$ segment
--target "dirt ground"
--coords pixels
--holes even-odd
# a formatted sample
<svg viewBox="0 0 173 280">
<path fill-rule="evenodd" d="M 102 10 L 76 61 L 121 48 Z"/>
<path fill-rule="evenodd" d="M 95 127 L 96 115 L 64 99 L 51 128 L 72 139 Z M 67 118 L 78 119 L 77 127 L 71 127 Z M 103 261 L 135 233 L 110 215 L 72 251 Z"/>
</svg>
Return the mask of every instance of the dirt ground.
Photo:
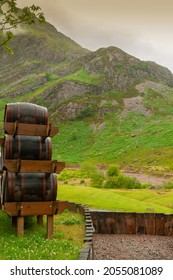
<svg viewBox="0 0 173 280">
<path fill-rule="evenodd" d="M 155 176 L 151 175 L 148 175 L 140 173 L 124 172 L 126 173 L 122 173 L 127 176 L 136 178 L 136 179 L 142 183 L 146 184 L 150 184 L 155 187 L 163 185 L 163 184 L 168 182 L 168 178 Z"/>
<path fill-rule="evenodd" d="M 150 184 L 152 188 L 153 187 L 156 187 L 161 186 L 168 182 L 168 179 L 164 177 L 160 177 L 151 175 L 152 176 L 145 174 L 140 173 L 126 172 L 121 173 L 129 177 L 133 177 L 137 179 L 140 182 L 144 184 Z M 90 179 L 87 179 L 85 178 L 83 183 L 81 183 L 81 179 L 74 179 L 68 180 L 68 184 L 69 183 L 73 185 L 89 186 L 90 184 Z"/>
<path fill-rule="evenodd" d="M 173 260 L 173 236 L 143 235 L 139 235 L 117 234 L 94 234 L 93 238 L 94 254 L 94 259 L 99 260 Z"/>
</svg>

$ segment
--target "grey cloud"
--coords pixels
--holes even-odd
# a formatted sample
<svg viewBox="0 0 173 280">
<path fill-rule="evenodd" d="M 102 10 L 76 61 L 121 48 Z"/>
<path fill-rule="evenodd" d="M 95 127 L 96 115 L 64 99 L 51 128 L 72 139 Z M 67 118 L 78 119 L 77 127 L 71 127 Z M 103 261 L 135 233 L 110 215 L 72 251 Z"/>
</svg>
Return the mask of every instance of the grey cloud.
<svg viewBox="0 0 173 280">
<path fill-rule="evenodd" d="M 152 60 L 168 67 L 173 70 L 173 66 L 171 62 L 173 55 L 173 48 L 172 31 L 173 19 L 172 15 L 173 5 L 173 0 L 166 0 L 162 1 L 156 0 L 82 0 L 28 0 L 27 5 L 32 5 L 33 3 L 40 6 L 43 10 L 48 21 L 54 25 L 57 29 L 59 31 L 70 37 L 82 46 L 92 50 L 112 45 L 121 48 L 125 51 L 139 58 L 146 60 Z M 26 5 L 26 2 L 22 0 L 18 0 L 19 5 Z"/>
</svg>

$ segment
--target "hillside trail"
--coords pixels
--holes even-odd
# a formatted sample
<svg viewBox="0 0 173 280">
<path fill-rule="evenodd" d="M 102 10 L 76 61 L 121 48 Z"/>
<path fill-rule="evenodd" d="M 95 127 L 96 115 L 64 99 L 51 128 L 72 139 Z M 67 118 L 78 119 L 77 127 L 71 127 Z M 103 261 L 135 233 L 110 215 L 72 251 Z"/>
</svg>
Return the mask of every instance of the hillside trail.
<svg viewBox="0 0 173 280">
<path fill-rule="evenodd" d="M 136 170 L 131 167 L 127 166 L 122 168 L 124 169 L 119 171 L 121 174 L 129 177 L 136 178 L 140 183 L 144 184 L 148 184 L 152 187 L 157 187 L 162 186 L 173 180 L 173 173 L 164 171 L 163 172 L 161 175 L 148 174 L 144 173 L 143 172 L 139 170 L 140 171 L 134 171 Z M 108 166 L 98 166 L 98 169 L 104 171 L 102 170 L 106 171 L 107 167 Z"/>
<path fill-rule="evenodd" d="M 169 178 L 165 178 L 165 176 L 161 177 L 160 175 L 158 178 L 158 176 L 143 174 L 143 173 L 127 172 L 123 172 L 124 175 L 130 177 L 136 178 L 140 183 L 145 184 L 150 184 L 152 188 L 153 187 L 156 187 L 161 186 L 167 183 L 171 180 L 171 175 Z"/>
<path fill-rule="evenodd" d="M 132 169 L 132 168 L 127 167 L 123 170 L 125 171 L 121 171 L 122 174 L 129 177 L 136 178 L 140 183 L 144 184 L 148 184 L 152 187 L 157 187 L 162 186 L 167 183 L 173 180 L 173 173 L 169 173 L 169 174 L 163 172 L 163 175 L 158 176 L 154 175 L 150 175 L 143 173 L 139 171 L 137 172 Z M 70 168 L 74 168 L 79 170 L 80 169 L 80 165 L 78 164 L 69 164 L 65 167 Z M 104 165 L 100 165 L 99 164 L 98 169 L 105 172 L 107 168 L 108 167 Z"/>
</svg>

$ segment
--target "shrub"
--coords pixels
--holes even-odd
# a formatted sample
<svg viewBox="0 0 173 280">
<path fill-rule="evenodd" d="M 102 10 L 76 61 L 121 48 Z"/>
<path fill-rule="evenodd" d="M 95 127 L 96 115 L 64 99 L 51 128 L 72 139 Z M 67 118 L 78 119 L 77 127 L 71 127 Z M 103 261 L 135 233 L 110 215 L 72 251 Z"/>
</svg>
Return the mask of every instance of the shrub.
<svg viewBox="0 0 173 280">
<path fill-rule="evenodd" d="M 93 108 L 90 106 L 87 107 L 80 111 L 76 117 L 76 119 L 84 119 L 84 118 L 92 116 L 94 112 Z"/>
<path fill-rule="evenodd" d="M 90 163 L 86 162 L 81 164 L 81 170 L 80 168 L 81 173 L 85 174 L 87 176 L 85 177 L 91 178 L 91 182 L 90 186 L 92 187 L 101 188 L 103 187 L 104 176 L 102 172 L 98 171 L 97 167 L 94 165 Z"/>
<path fill-rule="evenodd" d="M 118 176 L 120 174 L 119 167 L 116 165 L 110 165 L 107 170 L 107 174 L 109 177 Z"/>
<path fill-rule="evenodd" d="M 85 182 L 86 181 L 82 179 L 81 181 L 80 179 L 80 184 L 84 184 Z"/>
<path fill-rule="evenodd" d="M 104 182 L 104 187 L 107 188 L 115 189 L 119 188 L 136 189 L 144 188 L 145 186 L 143 185 L 135 178 L 128 177 L 123 175 L 118 175 L 120 176 L 113 176 L 107 179 L 105 183 Z"/>
<path fill-rule="evenodd" d="M 104 175 L 100 172 L 96 171 L 98 172 L 92 174 L 91 179 L 91 187 L 100 188 L 104 187 L 103 186 L 104 179 Z"/>
<path fill-rule="evenodd" d="M 83 178 L 87 178 L 86 174 L 77 169 L 64 169 L 60 174 L 58 177 L 59 180 L 61 181 L 65 181 L 69 179 Z"/>
<path fill-rule="evenodd" d="M 97 173 L 97 169 L 96 166 L 90 163 L 86 162 L 85 162 L 81 164 L 80 172 L 84 174 L 90 178 L 91 177 L 93 176 L 91 175 Z"/>
<path fill-rule="evenodd" d="M 111 189 L 113 189 L 118 188 L 117 183 L 117 177 L 111 177 L 107 179 L 104 183 L 104 188 Z"/>
</svg>

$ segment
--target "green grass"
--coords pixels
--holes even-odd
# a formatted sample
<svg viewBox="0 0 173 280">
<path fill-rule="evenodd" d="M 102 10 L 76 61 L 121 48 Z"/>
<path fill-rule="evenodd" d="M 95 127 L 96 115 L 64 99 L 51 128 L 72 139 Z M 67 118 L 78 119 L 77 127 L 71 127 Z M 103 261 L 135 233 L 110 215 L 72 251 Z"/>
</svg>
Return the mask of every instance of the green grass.
<svg viewBox="0 0 173 280">
<path fill-rule="evenodd" d="M 52 86 L 56 85 L 59 82 L 55 79 L 50 81 L 49 81 L 40 86 L 38 89 L 31 91 L 33 92 L 28 92 L 20 96 L 18 99 L 19 102 L 25 102 L 27 99 L 27 102 L 32 101 L 33 98 L 39 97 L 39 95 L 48 89 Z"/>
<path fill-rule="evenodd" d="M 66 81 L 64 80 L 73 80 L 79 82 L 81 82 L 85 84 L 98 85 L 101 78 L 100 75 L 92 75 L 88 73 L 82 68 L 73 74 L 67 76 L 62 79 L 62 80 Z"/>
<path fill-rule="evenodd" d="M 90 187 L 86 187 L 65 185 L 60 185 L 59 188 L 58 196 L 60 200 L 66 200 L 77 203 L 86 205 L 91 208 L 104 209 L 109 210 L 129 212 L 143 212 L 143 213 L 151 211 L 157 213 L 173 213 L 173 191 L 164 191 L 146 190 L 148 189 L 142 190 L 133 190 L 129 191 L 125 190 L 112 190 L 98 189 Z"/>
<path fill-rule="evenodd" d="M 24 92 L 23 94 L 19 96 L 17 100 L 23 102 L 27 100 L 28 101 L 32 101 L 32 99 L 39 97 L 43 92 L 50 88 L 52 88 L 58 84 L 59 84 L 65 81 L 72 81 L 81 82 L 87 84 L 96 85 L 99 83 L 97 82 L 98 78 L 96 75 L 96 77 L 89 74 L 82 69 L 81 69 L 73 74 L 68 75 L 64 77 L 60 78 L 56 75 L 48 72 L 45 73 L 45 76 L 47 80 L 47 82 L 46 82 L 41 85 L 36 89 L 28 92 Z M 35 79 L 31 78 L 20 82 L 22 83 L 13 86 L 13 87 L 5 89 L 3 93 L 3 97 L 4 96 L 10 92 L 11 92 L 16 89 L 17 86 L 21 86 L 33 81 Z"/>
<path fill-rule="evenodd" d="M 76 121 L 61 125 L 60 132 L 53 140 L 54 148 L 53 147 L 54 156 L 58 155 L 62 161 L 73 162 L 94 161 L 100 163 L 111 163 L 109 162 L 117 163 L 121 165 L 141 166 L 163 166 L 172 169 L 173 167 L 173 134 L 172 117 L 160 117 L 156 116 L 146 117 L 141 114 L 132 112 L 128 114 L 128 116 L 120 122 L 120 112 L 115 113 L 105 115 L 103 122 L 104 124 L 102 129 L 94 131 L 91 125 L 92 121 L 92 117 L 88 122 L 80 121 L 82 122 Z"/>
<path fill-rule="evenodd" d="M 15 228 L 11 224 L 11 220 L 4 212 L 0 211 L 0 259 L 3 260 L 65 260 L 78 259 L 79 253 L 83 245 L 83 239 L 84 233 L 83 224 L 84 226 L 83 218 L 78 214 L 65 211 L 63 214 L 55 216 L 54 227 L 54 238 L 50 240 L 45 239 L 46 231 L 46 223 L 41 228 L 37 225 L 35 220 L 31 217 L 26 218 L 25 231 L 23 237 L 16 237 L 16 232 Z"/>
<path fill-rule="evenodd" d="M 82 130 L 78 128 L 78 134 L 75 140 L 71 142 L 66 132 L 69 130 L 71 135 L 76 133 L 76 129 L 78 125 L 77 121 L 67 124 L 63 124 L 59 135 L 54 143 L 60 146 L 59 154 L 62 160 L 73 162 L 92 161 L 106 163 L 112 162 L 124 165 L 129 165 L 137 167 L 141 166 L 163 166 L 171 170 L 173 169 L 173 131 L 172 120 L 173 96 L 172 92 L 163 92 L 159 93 L 155 92 L 150 92 L 144 95 L 144 103 L 152 112 L 151 116 L 147 117 L 137 112 L 129 112 L 126 118 L 121 119 L 122 107 L 121 101 L 124 96 L 125 98 L 125 93 L 111 91 L 109 93 L 93 97 L 94 101 L 90 100 L 90 104 L 97 108 L 96 112 L 90 118 L 86 118 Z M 111 113 L 106 113 L 102 116 L 98 114 L 99 104 L 101 100 L 105 101 L 106 107 L 111 107 L 111 101 L 116 100 L 120 103 L 114 108 L 115 112 Z M 67 149 L 62 147 L 67 141 L 74 146 L 70 153 L 70 151 L 66 145 Z M 104 123 L 103 129 L 92 130 L 91 124 L 98 128 L 100 123 Z M 82 135 L 86 135 L 87 142 L 83 138 L 82 143 L 84 144 L 82 149 L 78 148 L 81 146 L 79 139 L 81 139 Z M 78 103 L 85 101 L 86 96 L 80 101 L 78 97 Z"/>
<path fill-rule="evenodd" d="M 72 162 L 80 162 L 84 160 L 85 156 L 85 151 L 87 151 L 88 147 L 90 144 L 92 140 L 93 135 L 92 134 L 92 129 L 85 123 L 81 121 L 77 121 L 79 122 L 70 122 L 68 125 L 60 127 L 60 133 L 59 133 L 52 139 L 53 147 L 53 156 L 55 159 L 59 158 L 59 161 Z"/>
<path fill-rule="evenodd" d="M 114 90 L 101 94 L 85 94 L 83 97 L 79 96 L 74 96 L 69 100 L 63 101 L 64 106 L 70 102 L 73 102 L 84 106 L 77 114 L 73 121 L 67 122 L 62 122 L 57 124 L 60 128 L 60 133 L 53 138 L 53 158 L 61 161 L 79 163 L 86 161 L 101 163 L 117 163 L 123 166 L 143 167 L 154 166 L 162 166 L 166 169 L 173 170 L 173 128 L 172 124 L 173 104 L 173 97 L 172 90 L 166 91 L 161 92 L 153 91 L 150 90 L 144 94 L 144 103 L 147 108 L 151 110 L 152 115 L 147 117 L 137 112 L 129 112 L 126 118 L 121 118 L 123 98 L 128 96 L 129 92 L 122 92 Z M 97 81 L 100 77 L 89 74 L 82 68 L 74 73 L 61 78 L 51 72 L 41 72 L 46 77 L 47 82 L 29 92 L 25 92 L 16 99 L 11 100 L 11 102 L 20 101 L 30 101 L 37 100 L 40 105 L 48 106 L 51 120 L 54 124 L 58 114 L 57 103 L 45 104 L 43 93 L 51 88 L 55 87 L 62 82 L 69 80 L 92 85 L 96 85 Z M 4 109 L 6 99 L 0 99 L 0 122 L 2 127 Z M 113 110 L 107 113 L 107 109 Z M 119 103 L 112 103 L 116 100 Z M 28 83 L 28 80 L 22 82 Z M 103 127 L 99 128 L 103 123 Z"/>
</svg>

